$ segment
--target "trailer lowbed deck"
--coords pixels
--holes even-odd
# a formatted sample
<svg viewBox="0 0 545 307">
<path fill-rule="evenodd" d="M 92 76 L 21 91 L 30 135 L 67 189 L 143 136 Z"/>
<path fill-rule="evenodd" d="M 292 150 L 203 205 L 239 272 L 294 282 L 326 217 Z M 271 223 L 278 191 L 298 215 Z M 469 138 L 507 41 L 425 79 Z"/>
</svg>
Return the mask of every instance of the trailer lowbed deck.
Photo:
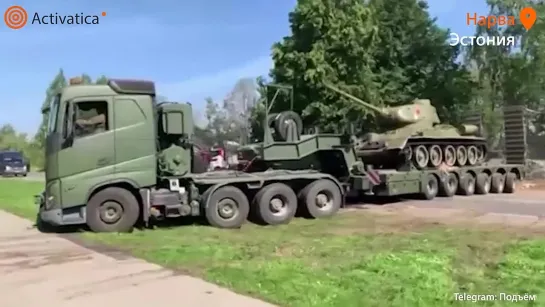
<svg viewBox="0 0 545 307">
<path fill-rule="evenodd" d="M 426 198 L 430 199 L 434 197 L 433 193 L 443 196 L 451 196 L 455 194 L 465 195 L 494 193 L 513 193 L 515 181 L 524 179 L 524 169 L 523 165 L 510 164 L 484 164 L 477 166 L 457 167 L 446 169 L 414 170 L 410 171 L 388 170 L 374 170 L 380 180 L 380 184 L 372 184 L 367 176 L 357 176 L 352 178 L 352 189 L 357 191 L 368 192 L 371 194 L 379 196 L 393 196 L 413 194 L 420 194 L 427 195 Z M 435 185 L 437 192 L 432 191 Z"/>
</svg>

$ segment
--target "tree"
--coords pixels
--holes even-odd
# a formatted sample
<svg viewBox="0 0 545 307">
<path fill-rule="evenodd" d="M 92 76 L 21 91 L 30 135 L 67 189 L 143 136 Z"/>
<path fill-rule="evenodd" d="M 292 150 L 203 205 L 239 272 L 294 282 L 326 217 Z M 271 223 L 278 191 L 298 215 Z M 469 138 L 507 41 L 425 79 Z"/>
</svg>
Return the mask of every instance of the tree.
<svg viewBox="0 0 545 307">
<path fill-rule="evenodd" d="M 475 77 L 479 84 L 479 91 L 476 96 L 479 107 L 483 111 L 486 127 L 492 146 L 497 146 L 500 140 L 502 127 L 500 108 L 505 105 L 520 104 L 533 109 L 542 109 L 544 104 L 545 84 L 545 24 L 538 19 L 537 23 L 530 31 L 526 31 L 518 21 L 515 26 L 508 26 L 492 25 L 491 27 L 480 25 L 476 26 L 476 36 L 494 37 L 494 38 L 514 36 L 519 46 L 470 46 L 466 51 L 466 60 L 471 66 L 475 73 Z M 537 10 L 538 17 L 545 12 L 545 7 L 541 4 L 536 5 L 533 1 L 517 0 L 513 1 L 497 0 L 488 0 L 489 15 L 494 16 L 506 15 L 511 16 L 518 16 L 521 7 L 532 6 Z"/>
<path fill-rule="evenodd" d="M 447 42 L 449 37 L 448 30 L 440 28 L 433 19 L 429 16 L 427 3 L 423 1 L 405 0 L 370 0 L 369 4 L 375 13 L 375 18 L 380 30 L 377 34 L 376 38 L 380 47 L 372 50 L 372 56 L 375 60 L 373 71 L 376 75 L 376 81 L 379 86 L 379 92 L 383 102 L 390 105 L 398 105 L 406 103 L 416 98 L 425 98 L 430 99 L 436 108 L 442 120 L 448 122 L 460 122 L 472 100 L 476 85 L 472 80 L 470 73 L 456 61 L 460 53 L 459 46 L 450 46 Z"/>
<path fill-rule="evenodd" d="M 249 125 L 251 109 L 256 105 L 259 95 L 255 81 L 250 78 L 242 78 L 244 79 L 239 79 L 232 90 L 224 100 L 224 108 L 226 115 L 226 120 L 230 126 L 230 130 L 239 134 L 239 143 L 246 143 L 249 132 Z"/>
<path fill-rule="evenodd" d="M 412 0 L 371 0 L 366 2 L 358 0 L 299 0 L 295 9 L 290 15 L 291 35 L 273 46 L 274 67 L 270 74 L 274 82 L 294 85 L 294 110 L 302 112 L 306 123 L 317 123 L 323 129 L 343 128 L 352 122 L 365 129 L 377 129 L 376 123 L 370 111 L 353 102 L 326 89 L 323 85 L 324 81 L 334 84 L 367 102 L 377 106 L 405 104 L 416 98 L 427 98 L 432 100 L 444 121 L 460 121 L 464 110 L 468 108 L 475 85 L 470 75 L 456 60 L 460 51 L 448 45 L 448 32 L 438 27 L 430 17 L 425 3 Z M 287 107 L 285 102 L 275 106 L 276 112 Z"/>
<path fill-rule="evenodd" d="M 291 34 L 273 45 L 273 56 L 274 66 L 270 74 L 273 82 L 292 85 L 294 89 L 294 111 L 302 113 L 307 122 L 316 123 L 329 130 L 352 121 L 361 120 L 363 110 L 350 101 L 331 92 L 322 85 L 324 81 L 339 84 L 351 84 L 350 92 L 365 100 L 380 103 L 375 76 L 372 70 L 375 64 L 371 51 L 376 47 L 377 26 L 373 18 L 373 13 L 370 7 L 360 0 L 299 0 L 293 12 L 289 14 Z M 276 103 L 272 110 L 277 111 L 288 108 L 286 96 L 285 98 Z"/>
<path fill-rule="evenodd" d="M 82 80 L 82 83 L 88 85 L 88 84 L 92 84 L 93 83 L 91 78 L 90 76 L 86 74 L 82 74 L 81 76 Z"/>
<path fill-rule="evenodd" d="M 98 78 L 97 79 L 95 82 L 97 84 L 107 84 L 108 80 L 109 79 L 105 76 L 103 75 Z"/>
<path fill-rule="evenodd" d="M 259 98 L 249 112 L 249 117 L 248 121 L 250 133 L 250 142 L 259 142 L 263 141 L 264 129 L 263 125 L 265 117 L 266 112 L 265 108 L 264 101 L 267 95 L 267 80 L 261 76 L 256 78 L 256 86 L 257 94 Z"/>
</svg>

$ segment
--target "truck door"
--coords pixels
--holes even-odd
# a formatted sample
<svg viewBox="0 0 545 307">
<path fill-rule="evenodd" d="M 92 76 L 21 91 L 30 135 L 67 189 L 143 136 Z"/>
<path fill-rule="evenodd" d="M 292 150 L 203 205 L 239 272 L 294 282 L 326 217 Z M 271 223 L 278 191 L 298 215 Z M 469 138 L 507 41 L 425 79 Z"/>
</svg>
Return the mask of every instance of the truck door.
<svg viewBox="0 0 545 307">
<path fill-rule="evenodd" d="M 62 183 L 63 197 L 62 201 L 65 206 L 81 205 L 85 202 L 88 191 L 97 184 L 108 180 L 114 172 L 114 129 L 112 129 L 112 97 L 104 96 L 89 96 L 74 99 L 66 103 L 63 132 L 63 143 L 59 152 L 59 175 Z"/>
</svg>

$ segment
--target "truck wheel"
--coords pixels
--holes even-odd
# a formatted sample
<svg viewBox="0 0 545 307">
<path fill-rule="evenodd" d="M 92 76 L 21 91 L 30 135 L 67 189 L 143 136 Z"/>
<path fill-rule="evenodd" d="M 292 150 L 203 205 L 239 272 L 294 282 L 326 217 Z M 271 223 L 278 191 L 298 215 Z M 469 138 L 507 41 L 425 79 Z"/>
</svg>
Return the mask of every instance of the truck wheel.
<svg viewBox="0 0 545 307">
<path fill-rule="evenodd" d="M 449 173 L 446 177 L 444 181 L 443 180 L 439 186 L 439 188 L 438 195 L 444 197 L 451 197 L 455 195 L 459 185 L 457 176 L 453 173 Z"/>
<path fill-rule="evenodd" d="M 491 185 L 490 192 L 493 193 L 502 193 L 504 189 L 505 185 L 505 176 L 502 174 L 500 173 L 496 173 L 492 175 L 491 181 Z"/>
<path fill-rule="evenodd" d="M 438 193 L 439 187 L 439 185 L 437 177 L 433 174 L 429 174 L 423 187 L 423 191 L 422 191 L 421 195 L 424 199 L 429 200 L 435 198 Z"/>
<path fill-rule="evenodd" d="M 259 221 L 269 225 L 288 224 L 294 216 L 297 210 L 297 197 L 294 191 L 287 185 L 280 183 L 274 183 L 263 188 L 258 192 L 254 199 L 254 206 L 256 209 L 256 215 Z"/>
<path fill-rule="evenodd" d="M 333 181 L 326 179 L 320 179 L 309 184 L 299 193 L 299 197 L 304 205 L 302 208 L 306 216 L 313 218 L 318 218 L 332 216 L 339 210 L 342 204 L 342 195 L 340 189 Z"/>
<path fill-rule="evenodd" d="M 475 178 L 470 174 L 465 174 L 460 181 L 459 190 L 461 195 L 470 196 L 474 194 L 475 192 L 475 183 L 476 185 Z"/>
<path fill-rule="evenodd" d="M 205 215 L 207 220 L 212 226 L 220 228 L 240 228 L 245 222 L 248 217 L 249 211 L 250 209 L 249 202 L 246 196 L 239 188 L 232 186 L 224 186 L 213 192 L 208 199 L 205 209 Z"/>
<path fill-rule="evenodd" d="M 514 193 L 516 188 L 516 181 L 517 177 L 516 174 L 512 173 L 509 173 L 506 175 L 504 188 L 503 192 L 506 193 Z"/>
<path fill-rule="evenodd" d="M 140 207 L 137 199 L 131 192 L 125 189 L 116 187 L 110 187 L 98 192 L 88 201 L 86 209 L 86 215 L 87 223 L 91 230 L 95 232 L 127 232 L 131 230 L 137 222 L 140 215 Z"/>
<path fill-rule="evenodd" d="M 481 173 L 477 175 L 475 193 L 478 194 L 484 195 L 489 193 L 491 186 L 491 179 L 489 175 L 485 173 Z"/>
</svg>

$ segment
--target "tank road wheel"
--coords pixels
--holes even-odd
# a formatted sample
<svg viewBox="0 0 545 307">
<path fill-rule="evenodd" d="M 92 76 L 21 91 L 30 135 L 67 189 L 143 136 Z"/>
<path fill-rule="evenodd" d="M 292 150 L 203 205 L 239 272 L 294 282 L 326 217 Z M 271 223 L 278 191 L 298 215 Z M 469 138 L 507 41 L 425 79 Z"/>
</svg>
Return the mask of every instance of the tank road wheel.
<svg viewBox="0 0 545 307">
<path fill-rule="evenodd" d="M 295 215 L 297 208 L 297 197 L 294 191 L 287 185 L 280 183 L 274 183 L 263 188 L 258 192 L 254 199 L 254 208 L 256 208 L 256 215 L 259 221 L 269 225 L 288 224 Z"/>
<path fill-rule="evenodd" d="M 140 215 L 140 208 L 139 203 L 135 196 L 129 191 L 125 189 L 116 187 L 111 187 L 100 191 L 91 197 L 86 206 L 86 214 L 87 224 L 92 231 L 97 232 L 127 232 L 131 230 L 137 222 Z"/>
<path fill-rule="evenodd" d="M 456 150 L 453 145 L 449 145 L 445 147 L 443 151 L 443 159 L 445 164 L 450 167 L 454 166 L 456 162 Z"/>
<path fill-rule="evenodd" d="M 475 193 L 475 189 L 476 181 L 472 174 L 468 173 L 464 174 L 466 175 L 463 175 L 459 183 L 459 189 L 460 195 L 470 196 L 474 194 Z"/>
<path fill-rule="evenodd" d="M 429 154 L 430 158 L 429 159 L 429 165 L 436 168 L 440 166 L 443 160 L 443 154 L 441 149 L 439 145 L 432 145 L 429 149 Z"/>
<path fill-rule="evenodd" d="M 505 179 L 506 179 L 505 175 L 504 175 L 500 173 L 495 173 L 494 175 L 493 173 L 491 180 L 491 184 L 490 193 L 503 193 L 505 186 Z"/>
<path fill-rule="evenodd" d="M 430 157 L 429 153 L 427 149 L 424 145 L 419 145 L 414 149 L 413 153 L 413 157 L 414 163 L 415 163 L 417 168 L 421 169 L 425 169 L 429 163 Z"/>
<path fill-rule="evenodd" d="M 333 216 L 340 209 L 343 200 L 341 191 L 337 185 L 333 181 L 326 179 L 320 179 L 308 184 L 299 194 L 299 198 L 304 206 L 301 208 L 307 217 L 314 218 L 319 218 Z"/>
<path fill-rule="evenodd" d="M 432 200 L 438 193 L 439 187 L 439 183 L 437 177 L 433 174 L 428 174 L 427 180 L 424 183 L 423 190 L 421 194 L 422 197 L 427 200 Z"/>
<path fill-rule="evenodd" d="M 205 207 L 205 215 L 207 220 L 212 226 L 220 228 L 240 228 L 245 222 L 248 216 L 250 207 L 249 202 L 246 196 L 239 188 L 232 186 L 225 186 L 216 190 L 209 197 Z"/>
<path fill-rule="evenodd" d="M 512 173 L 508 173 L 505 178 L 505 184 L 503 192 L 506 193 L 514 193 L 516 188 L 516 182 L 517 178 L 516 174 Z"/>
<path fill-rule="evenodd" d="M 409 146 L 408 146 L 403 149 L 403 153 L 404 155 L 406 160 L 404 161 L 411 161 L 413 155 L 412 152 L 412 148 Z"/>
<path fill-rule="evenodd" d="M 459 166 L 464 166 L 467 162 L 468 157 L 467 152 L 467 150 L 465 146 L 458 146 L 456 149 L 456 164 Z"/>
<path fill-rule="evenodd" d="M 478 149 L 478 158 L 477 163 L 480 164 L 485 162 L 485 148 L 483 146 L 479 146 Z"/>
<path fill-rule="evenodd" d="M 485 173 L 481 173 L 477 175 L 476 184 L 475 190 L 476 194 L 482 194 L 480 195 L 488 194 L 490 190 L 491 186 L 491 179 L 489 175 Z"/>
<path fill-rule="evenodd" d="M 467 164 L 472 166 L 477 164 L 479 161 L 479 151 L 477 147 L 472 145 L 467 148 Z"/>
<path fill-rule="evenodd" d="M 439 191 L 438 195 L 444 197 L 451 197 L 455 195 L 459 184 L 457 176 L 453 173 L 449 173 L 447 174 L 445 179 L 441 183 L 439 186 Z"/>
</svg>

